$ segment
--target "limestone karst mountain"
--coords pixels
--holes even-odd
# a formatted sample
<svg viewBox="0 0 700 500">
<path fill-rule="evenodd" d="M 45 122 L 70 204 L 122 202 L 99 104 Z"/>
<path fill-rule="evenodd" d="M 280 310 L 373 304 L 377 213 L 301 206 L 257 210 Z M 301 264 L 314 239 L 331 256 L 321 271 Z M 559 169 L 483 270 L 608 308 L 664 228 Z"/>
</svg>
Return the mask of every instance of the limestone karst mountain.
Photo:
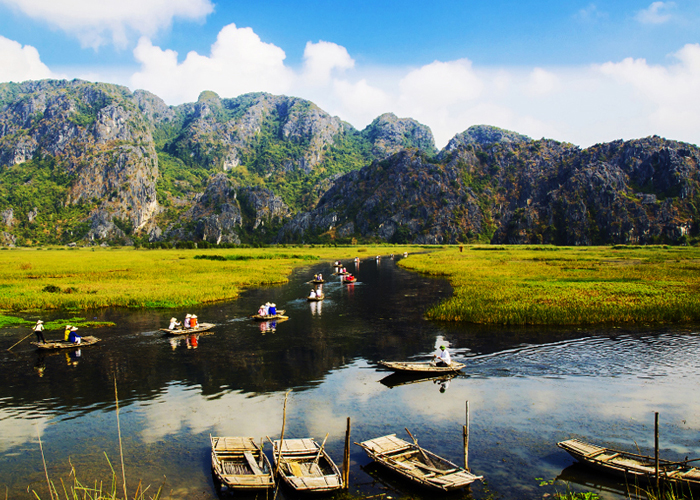
<svg viewBox="0 0 700 500">
<path fill-rule="evenodd" d="M 256 93 L 226 99 L 206 90 L 196 102 L 171 107 L 151 93 L 103 83 L 44 80 L 0 85 L 0 245 L 69 243 L 173 244 L 179 242 L 222 244 L 290 242 L 348 242 L 353 239 L 425 243 L 485 242 L 504 243 L 549 243 L 573 245 L 618 243 L 693 242 L 698 233 L 698 147 L 657 137 L 600 144 L 586 149 L 550 140 L 534 140 L 518 133 L 483 125 L 468 127 L 438 153 L 430 129 L 414 120 L 384 113 L 360 131 L 302 98 Z"/>
</svg>

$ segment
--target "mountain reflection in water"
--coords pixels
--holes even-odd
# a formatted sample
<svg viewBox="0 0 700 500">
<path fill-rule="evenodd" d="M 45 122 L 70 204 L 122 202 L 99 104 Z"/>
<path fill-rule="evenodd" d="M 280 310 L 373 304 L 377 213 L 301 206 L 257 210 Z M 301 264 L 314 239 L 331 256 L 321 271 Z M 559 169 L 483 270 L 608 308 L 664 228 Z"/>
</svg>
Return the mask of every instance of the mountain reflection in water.
<svg viewBox="0 0 700 500">
<path fill-rule="evenodd" d="M 483 327 L 429 323 L 422 318 L 427 306 L 451 295 L 448 283 L 403 271 L 388 257 L 344 264 L 357 276 L 357 284 L 341 284 L 328 262 L 296 270 L 287 285 L 246 291 L 237 301 L 178 310 L 148 311 L 112 310 L 90 312 L 88 316 L 119 325 L 99 332 L 102 343 L 73 352 L 39 353 L 25 342 L 8 353 L 5 349 L 28 333 L 25 328 L 0 330 L 0 486 L 7 485 L 9 498 L 31 498 L 27 486 L 47 497 L 37 438 L 40 433 L 51 478 L 67 477 L 72 462 L 82 480 L 110 479 L 104 453 L 116 464 L 119 460 L 114 401 L 114 376 L 118 382 L 125 461 L 131 492 L 140 480 L 155 487 L 167 476 L 165 490 L 171 498 L 216 498 L 209 462 L 209 435 L 280 436 L 284 394 L 290 389 L 285 436 L 327 438 L 326 450 L 340 464 L 347 416 L 352 418 L 352 442 L 410 429 L 425 447 L 459 464 L 463 455 L 461 433 L 465 418 L 465 400 L 471 403 L 469 466 L 487 479 L 489 491 L 505 498 L 535 498 L 554 491 L 554 487 L 541 487 L 534 477 L 555 478 L 574 461 L 555 444 L 576 435 L 598 444 L 631 450 L 635 439 L 644 453 L 653 450 L 653 411 L 660 411 L 662 456 L 669 459 L 700 456 L 697 435 L 700 425 L 699 376 L 700 340 L 694 327 L 559 329 Z M 398 377 L 376 369 L 379 359 L 428 361 L 441 343 L 448 345 L 453 358 L 468 364 L 461 374 L 451 379 Z M 414 493 L 410 487 L 392 480 L 376 481 L 364 453 L 354 445 L 351 451 L 351 490 L 367 496 L 395 490 Z M 182 319 L 186 313 L 195 313 L 202 322 L 214 322 L 219 326 L 200 336 L 162 337 L 160 330 L 172 315 Z M 248 317 L 268 300 L 286 311 L 287 321 L 254 322 Z M 324 301 L 308 302 L 309 281 L 316 273 L 324 274 Z M 473 484 L 471 494 L 478 499 L 488 496 L 482 484 Z M 579 483 L 595 488 L 588 476 Z"/>
</svg>

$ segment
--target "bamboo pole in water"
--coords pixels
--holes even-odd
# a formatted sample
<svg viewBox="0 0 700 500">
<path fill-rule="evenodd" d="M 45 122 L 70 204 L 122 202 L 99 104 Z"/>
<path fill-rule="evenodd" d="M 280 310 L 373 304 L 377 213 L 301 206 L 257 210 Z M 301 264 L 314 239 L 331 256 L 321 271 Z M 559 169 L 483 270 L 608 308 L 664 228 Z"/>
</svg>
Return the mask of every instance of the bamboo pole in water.
<svg viewBox="0 0 700 500">
<path fill-rule="evenodd" d="M 351 421 L 350 417 L 347 417 L 347 423 L 345 439 L 344 458 L 343 465 L 344 483 L 346 489 L 349 489 L 349 477 L 350 455 L 350 439 L 351 425 Z"/>
<path fill-rule="evenodd" d="M 463 435 L 464 457 L 464 468 L 469 471 L 468 462 L 468 456 L 469 434 L 469 402 L 467 399 L 466 404 L 466 424 L 463 428 Z"/>
<path fill-rule="evenodd" d="M 285 429 L 286 419 L 286 409 L 288 396 L 290 391 L 288 391 L 285 395 L 283 410 L 283 419 L 281 432 L 278 452 L 276 461 L 275 476 L 278 476 L 279 472 L 281 457 Z"/>
<path fill-rule="evenodd" d="M 6 350 L 9 351 L 17 345 L 33 334 L 34 334 L 34 331 L 33 331 L 28 334 L 28 335 L 24 337 L 19 341 L 11 346 L 11 347 Z"/>
<path fill-rule="evenodd" d="M 658 493 L 659 487 L 659 413 L 655 411 L 655 468 L 656 488 Z"/>
</svg>

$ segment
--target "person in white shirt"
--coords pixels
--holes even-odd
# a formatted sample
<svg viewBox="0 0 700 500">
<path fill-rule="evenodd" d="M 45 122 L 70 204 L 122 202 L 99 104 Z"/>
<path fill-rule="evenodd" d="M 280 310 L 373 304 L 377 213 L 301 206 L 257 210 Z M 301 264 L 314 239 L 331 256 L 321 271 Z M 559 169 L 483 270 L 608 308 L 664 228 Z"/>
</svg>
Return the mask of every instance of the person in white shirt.
<svg viewBox="0 0 700 500">
<path fill-rule="evenodd" d="M 171 330 L 173 330 L 177 328 L 182 324 L 178 322 L 177 321 L 175 317 L 171 318 L 170 323 L 168 328 Z"/>
<path fill-rule="evenodd" d="M 435 355 L 438 359 L 436 361 L 437 366 L 451 366 L 451 358 L 449 353 L 444 345 L 440 345 L 440 352 L 439 356 Z"/>
<path fill-rule="evenodd" d="M 312 289 L 310 292 L 309 299 L 315 299 L 317 297 L 316 294 L 315 290 Z"/>
<path fill-rule="evenodd" d="M 33 329 L 37 337 L 37 341 L 41 343 L 46 343 L 43 333 L 44 330 L 43 321 L 39 319 Z"/>
</svg>

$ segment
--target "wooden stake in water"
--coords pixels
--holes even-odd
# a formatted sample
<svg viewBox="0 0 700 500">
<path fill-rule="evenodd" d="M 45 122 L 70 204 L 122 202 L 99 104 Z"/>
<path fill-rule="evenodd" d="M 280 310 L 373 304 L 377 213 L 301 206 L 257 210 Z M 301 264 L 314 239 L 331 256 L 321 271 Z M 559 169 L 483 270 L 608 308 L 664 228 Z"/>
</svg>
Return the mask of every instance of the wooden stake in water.
<svg viewBox="0 0 700 500">
<path fill-rule="evenodd" d="M 656 488 L 658 493 L 659 487 L 659 422 L 658 424 L 659 417 L 659 413 L 655 411 L 655 466 Z"/>
<path fill-rule="evenodd" d="M 466 401 L 466 425 L 463 426 L 463 435 L 464 457 L 464 468 L 469 471 L 468 462 L 468 456 L 469 434 L 469 424 L 470 420 L 469 411 L 469 401 Z"/>
<path fill-rule="evenodd" d="M 347 417 L 347 425 L 345 439 L 344 459 L 343 464 L 343 468 L 345 488 L 349 490 L 349 478 L 350 456 L 350 441 L 351 421 L 350 417 Z"/>
</svg>

